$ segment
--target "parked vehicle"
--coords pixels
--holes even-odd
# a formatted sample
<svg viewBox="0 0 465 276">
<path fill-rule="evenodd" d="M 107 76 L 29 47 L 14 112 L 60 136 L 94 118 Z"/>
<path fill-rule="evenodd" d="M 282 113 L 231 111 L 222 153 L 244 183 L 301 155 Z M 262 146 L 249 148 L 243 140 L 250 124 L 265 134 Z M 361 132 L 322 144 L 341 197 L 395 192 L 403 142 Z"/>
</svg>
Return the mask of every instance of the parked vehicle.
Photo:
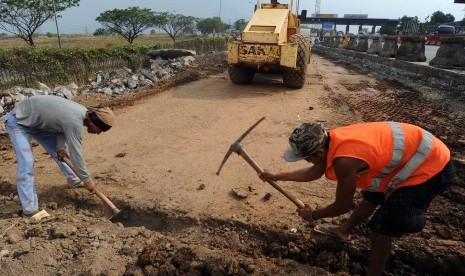
<svg viewBox="0 0 465 276">
<path fill-rule="evenodd" d="M 447 25 L 441 25 L 437 27 L 436 32 L 438 34 L 455 34 L 455 28 L 453 26 Z"/>
</svg>

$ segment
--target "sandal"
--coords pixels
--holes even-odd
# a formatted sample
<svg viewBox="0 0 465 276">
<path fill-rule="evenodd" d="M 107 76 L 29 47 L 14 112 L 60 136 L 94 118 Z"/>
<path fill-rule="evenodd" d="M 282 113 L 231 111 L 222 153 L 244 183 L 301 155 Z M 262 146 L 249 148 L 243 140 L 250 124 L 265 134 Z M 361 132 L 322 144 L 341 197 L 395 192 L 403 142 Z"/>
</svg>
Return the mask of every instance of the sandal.
<svg viewBox="0 0 465 276">
<path fill-rule="evenodd" d="M 336 240 L 342 242 L 346 242 L 351 238 L 342 238 L 335 234 L 331 229 L 332 228 L 336 228 L 339 226 L 329 223 L 324 223 L 322 224 L 316 225 L 313 229 L 313 231 L 319 234 L 331 237 Z"/>
<path fill-rule="evenodd" d="M 49 217 L 50 217 L 50 214 L 45 210 L 39 210 L 41 211 L 37 211 L 30 214 L 24 214 L 23 212 L 22 216 L 25 218 L 31 219 L 37 221 L 38 221 L 44 218 Z"/>
<path fill-rule="evenodd" d="M 84 184 L 81 180 L 80 182 L 73 184 L 68 184 L 67 188 L 70 189 L 80 188 L 84 188 Z"/>
</svg>

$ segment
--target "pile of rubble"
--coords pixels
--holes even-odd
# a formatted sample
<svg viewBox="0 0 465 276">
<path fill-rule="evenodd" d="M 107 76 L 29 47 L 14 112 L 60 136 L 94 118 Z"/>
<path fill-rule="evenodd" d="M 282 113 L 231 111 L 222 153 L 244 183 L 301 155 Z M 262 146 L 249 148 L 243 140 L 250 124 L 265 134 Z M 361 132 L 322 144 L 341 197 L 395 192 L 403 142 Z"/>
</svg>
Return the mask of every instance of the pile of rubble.
<svg viewBox="0 0 465 276">
<path fill-rule="evenodd" d="M 125 93 L 132 93 L 136 88 L 145 86 L 170 79 L 180 71 L 187 67 L 196 67 L 193 65 L 195 52 L 188 50 L 171 50 L 154 50 L 147 53 L 151 57 L 150 62 L 150 67 L 139 70 L 139 72 L 134 72 L 130 69 L 126 68 L 115 70 L 109 73 L 98 72 L 95 79 L 90 81 L 90 84 L 80 88 L 79 92 L 82 93 L 93 92 L 102 93 L 106 95 L 119 95 Z"/>
<path fill-rule="evenodd" d="M 149 68 L 143 68 L 135 72 L 128 68 L 122 68 L 107 73 L 100 71 L 96 73 L 94 78 L 89 80 L 89 84 L 81 86 L 80 87 L 73 82 L 67 85 L 59 85 L 52 89 L 45 84 L 39 83 L 37 88 L 25 88 L 17 86 L 4 91 L 0 91 L 0 121 L 3 121 L 3 117 L 7 111 L 11 109 L 15 103 L 31 96 L 38 95 L 55 95 L 69 99 L 73 99 L 75 96 L 87 93 L 100 93 L 111 96 L 127 93 L 134 93 L 139 88 L 165 81 L 170 79 L 185 68 L 190 67 L 197 67 L 194 63 L 196 54 L 194 51 L 178 49 L 167 49 L 165 50 L 154 50 L 149 52 L 150 60 Z M 6 133 L 2 124 L 0 124 L 0 134 Z"/>
</svg>

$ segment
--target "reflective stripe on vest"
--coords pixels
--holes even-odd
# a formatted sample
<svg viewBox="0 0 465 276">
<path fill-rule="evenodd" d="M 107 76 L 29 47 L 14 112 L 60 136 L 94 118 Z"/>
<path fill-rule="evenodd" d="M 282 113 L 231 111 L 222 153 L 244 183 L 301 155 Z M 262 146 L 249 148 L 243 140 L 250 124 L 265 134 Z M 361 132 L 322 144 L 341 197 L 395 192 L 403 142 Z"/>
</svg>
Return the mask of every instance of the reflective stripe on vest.
<svg viewBox="0 0 465 276">
<path fill-rule="evenodd" d="M 387 186 L 383 193 L 388 194 L 395 189 L 398 184 L 404 181 L 413 174 L 413 173 L 423 162 L 426 158 L 432 146 L 433 140 L 433 135 L 426 130 L 422 130 L 423 134 L 423 137 L 421 142 L 415 153 L 408 161 L 404 166 L 396 175 Z"/>
<path fill-rule="evenodd" d="M 429 152 L 432 146 L 433 138 L 432 134 L 425 130 L 422 130 L 423 134 L 422 140 L 415 153 L 402 168 L 393 178 L 383 191 L 386 195 L 395 189 L 397 185 L 403 182 L 422 164 Z M 397 122 L 389 122 L 389 125 L 392 129 L 394 145 L 393 146 L 393 153 L 392 158 L 389 164 L 385 166 L 381 172 L 377 176 L 373 178 L 372 183 L 368 190 L 372 191 L 376 191 L 379 189 L 381 180 L 383 178 L 393 171 L 400 163 L 404 154 L 405 143 L 403 130 Z"/>
<path fill-rule="evenodd" d="M 388 122 L 388 123 L 392 130 L 394 144 L 393 147 L 393 153 L 392 158 L 390 162 L 377 176 L 373 178 L 371 185 L 367 190 L 373 191 L 377 191 L 379 188 L 382 179 L 394 170 L 400 163 L 404 154 L 404 149 L 405 145 L 404 140 L 404 134 L 402 129 L 398 123 L 394 122 Z"/>
</svg>

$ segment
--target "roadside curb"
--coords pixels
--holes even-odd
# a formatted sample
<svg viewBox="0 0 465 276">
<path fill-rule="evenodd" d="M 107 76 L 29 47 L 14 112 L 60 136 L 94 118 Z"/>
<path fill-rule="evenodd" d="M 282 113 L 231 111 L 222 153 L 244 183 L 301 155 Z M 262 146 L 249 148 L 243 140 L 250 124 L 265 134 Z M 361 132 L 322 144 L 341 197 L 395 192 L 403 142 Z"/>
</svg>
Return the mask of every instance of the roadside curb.
<svg viewBox="0 0 465 276">
<path fill-rule="evenodd" d="M 338 59 L 349 62 L 351 66 L 372 70 L 371 71 L 385 75 L 389 78 L 399 79 L 408 79 L 414 83 L 426 85 L 433 87 L 442 89 L 453 92 L 457 92 L 465 98 L 465 71 L 456 71 L 438 68 L 429 66 L 427 62 L 408 62 L 391 58 L 380 57 L 376 55 L 370 55 L 366 53 L 337 48 L 333 48 L 317 45 L 312 46 L 312 52 L 327 58 Z"/>
</svg>

